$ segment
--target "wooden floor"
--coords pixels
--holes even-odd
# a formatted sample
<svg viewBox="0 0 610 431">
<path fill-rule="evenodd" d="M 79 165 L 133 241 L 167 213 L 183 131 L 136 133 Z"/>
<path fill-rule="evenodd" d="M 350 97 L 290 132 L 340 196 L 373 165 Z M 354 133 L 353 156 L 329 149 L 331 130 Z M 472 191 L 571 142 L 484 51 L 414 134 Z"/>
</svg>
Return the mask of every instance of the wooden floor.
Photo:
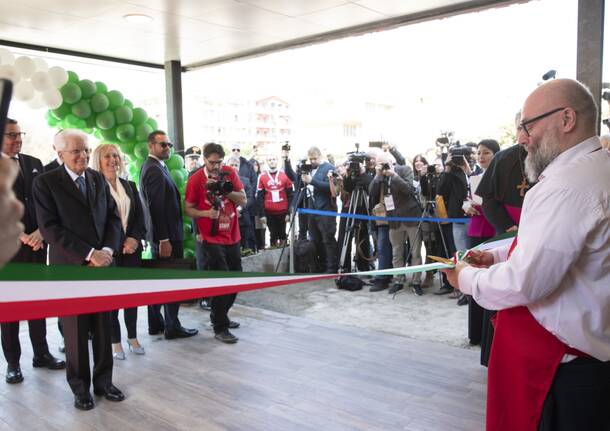
<svg viewBox="0 0 610 431">
<path fill-rule="evenodd" d="M 126 361 L 115 361 L 114 382 L 127 396 L 123 403 L 112 403 L 96 397 L 96 408 L 88 412 L 77 411 L 63 371 L 33 369 L 31 365 L 31 348 L 25 323 L 21 325 L 23 384 L 9 385 L 0 380 L 0 430 L 245 430 L 304 430 L 323 431 L 346 430 L 483 430 L 486 370 L 478 365 L 478 352 L 356 328 L 338 326 L 236 305 L 231 316 L 243 326 L 233 332 L 242 339 L 235 345 L 226 345 L 214 340 L 209 326 L 207 313 L 192 307 L 182 307 L 180 315 L 184 326 L 200 328 L 200 335 L 189 339 L 168 341 L 146 334 L 146 309 L 140 308 L 139 337 L 147 352 L 145 356 L 127 355 Z M 57 352 L 59 337 L 54 321 L 49 320 L 49 343 L 53 354 Z M 6 369 L 3 360 L 0 373 Z"/>
</svg>

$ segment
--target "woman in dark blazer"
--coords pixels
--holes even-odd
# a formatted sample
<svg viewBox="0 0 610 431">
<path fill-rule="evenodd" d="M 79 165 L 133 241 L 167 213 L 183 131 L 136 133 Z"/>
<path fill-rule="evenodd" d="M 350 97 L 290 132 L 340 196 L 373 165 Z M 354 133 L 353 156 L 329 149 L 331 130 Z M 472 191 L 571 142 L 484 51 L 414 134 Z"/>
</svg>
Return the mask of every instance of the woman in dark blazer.
<svg viewBox="0 0 610 431">
<path fill-rule="evenodd" d="M 115 261 L 118 267 L 140 267 L 142 258 L 142 241 L 146 234 L 143 207 L 135 183 L 121 178 L 125 173 L 123 157 L 116 145 L 112 144 L 101 144 L 94 151 L 91 162 L 92 168 L 99 171 L 105 178 L 109 185 L 111 194 L 116 203 L 118 212 L 121 219 L 123 229 L 122 246 L 121 250 L 117 250 Z M 128 335 L 127 340 L 129 349 L 133 354 L 144 355 L 145 351 L 138 341 L 136 333 L 137 321 L 137 307 L 124 309 L 124 319 Z M 121 342 L 121 332 L 118 317 L 118 310 L 114 310 L 111 315 L 111 334 L 114 358 L 122 361 L 126 358 Z"/>
</svg>

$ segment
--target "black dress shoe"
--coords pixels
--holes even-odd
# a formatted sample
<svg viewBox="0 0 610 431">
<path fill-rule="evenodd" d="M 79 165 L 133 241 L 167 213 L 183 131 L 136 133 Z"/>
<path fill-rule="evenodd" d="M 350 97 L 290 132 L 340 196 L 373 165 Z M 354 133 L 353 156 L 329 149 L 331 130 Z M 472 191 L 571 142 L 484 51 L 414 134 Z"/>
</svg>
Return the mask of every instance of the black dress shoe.
<svg viewBox="0 0 610 431">
<path fill-rule="evenodd" d="M 443 286 L 436 292 L 434 292 L 434 295 L 444 295 L 452 293 L 455 290 L 452 288 L 447 286 Z"/>
<path fill-rule="evenodd" d="M 151 335 L 158 335 L 163 333 L 164 332 L 164 328 L 162 327 L 160 328 L 149 328 L 148 332 L 150 336 Z"/>
<path fill-rule="evenodd" d="M 90 394 L 86 392 L 86 394 L 79 395 L 75 395 L 74 406 L 76 408 L 80 410 L 90 410 L 94 408 L 95 406 L 92 398 Z"/>
<path fill-rule="evenodd" d="M 181 328 L 171 331 L 166 330 L 165 333 L 165 339 L 171 340 L 169 339 L 186 338 L 191 337 L 199 333 L 197 329 L 192 329 L 181 327 Z"/>
<path fill-rule="evenodd" d="M 230 321 L 228 327 L 231 329 L 236 329 L 240 327 L 240 323 L 235 321 Z"/>
<path fill-rule="evenodd" d="M 124 394 L 115 386 L 112 384 L 108 384 L 105 388 L 101 389 L 94 389 L 94 394 L 100 396 L 104 396 L 107 400 L 115 402 L 119 402 L 124 400 L 125 398 Z"/>
<path fill-rule="evenodd" d="M 45 367 L 51 370 L 58 370 L 65 369 L 66 366 L 65 361 L 56 358 L 48 352 L 44 354 L 39 356 L 34 356 L 33 361 L 33 367 L 38 368 Z"/>
<path fill-rule="evenodd" d="M 232 344 L 236 343 L 238 341 L 238 337 L 234 336 L 229 330 L 225 330 L 223 331 L 215 334 L 215 338 L 223 343 Z"/>
<path fill-rule="evenodd" d="M 6 378 L 6 382 L 10 384 L 12 384 L 21 383 L 24 379 L 19 365 L 14 366 L 8 365 L 7 367 Z"/>
</svg>

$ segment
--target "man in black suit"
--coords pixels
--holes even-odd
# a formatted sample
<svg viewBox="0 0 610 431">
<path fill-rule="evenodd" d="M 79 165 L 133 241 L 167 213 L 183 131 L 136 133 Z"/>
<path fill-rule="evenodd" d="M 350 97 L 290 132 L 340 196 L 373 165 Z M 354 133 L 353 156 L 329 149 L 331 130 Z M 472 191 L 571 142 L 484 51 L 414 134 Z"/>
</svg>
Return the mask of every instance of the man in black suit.
<svg viewBox="0 0 610 431">
<path fill-rule="evenodd" d="M 16 197 L 24 206 L 25 210 L 22 219 L 25 231 L 20 235 L 21 247 L 11 262 L 46 264 L 46 247 L 37 225 L 34 203 L 32 199 L 32 183 L 35 177 L 42 173 L 42 162 L 38 159 L 21 153 L 23 133 L 17 121 L 8 118 L 3 137 L 2 156 L 13 160 L 19 171 L 13 189 Z M 1 323 L 1 333 L 2 347 L 7 364 L 6 382 L 11 384 L 23 382 L 23 378 L 19 362 L 21 354 L 21 348 L 19 338 L 19 322 Z M 65 362 L 54 357 L 50 354 L 46 339 L 46 319 L 28 321 L 29 331 L 34 353 L 33 367 L 44 367 L 54 370 L 65 369 Z"/>
<path fill-rule="evenodd" d="M 32 186 L 39 229 L 49 245 L 49 264 L 84 265 L 102 267 L 111 265 L 114 252 L 119 250 L 122 232 L 121 221 L 117 213 L 115 202 L 111 195 L 106 181 L 100 173 L 88 168 L 90 151 L 86 134 L 76 130 L 63 130 L 58 137 L 65 144 L 59 153 L 64 166 L 39 175 Z M 75 396 L 75 407 L 82 410 L 92 409 L 94 405 L 89 389 L 92 381 L 95 395 L 104 395 L 109 401 L 123 401 L 124 394 L 112 384 L 112 372 L 113 364 L 110 328 L 110 312 L 96 313 L 63 317 L 68 382 Z M 94 361 L 92 380 L 89 365 L 88 336 L 91 332 Z"/>
<path fill-rule="evenodd" d="M 151 245 L 153 258 L 158 259 L 183 258 L 183 228 L 181 198 L 177 188 L 164 161 L 170 157 L 170 151 L 173 146 L 169 141 L 167 135 L 161 131 L 153 131 L 148 137 L 148 147 L 149 155 L 142 167 L 140 178 L 140 189 L 145 206 L 148 232 L 148 239 Z M 185 338 L 196 335 L 199 330 L 183 328 L 178 318 L 180 303 L 163 304 L 164 312 L 164 319 L 160 311 L 161 305 L 148 306 L 149 334 L 155 335 L 164 330 L 165 339 Z"/>
</svg>

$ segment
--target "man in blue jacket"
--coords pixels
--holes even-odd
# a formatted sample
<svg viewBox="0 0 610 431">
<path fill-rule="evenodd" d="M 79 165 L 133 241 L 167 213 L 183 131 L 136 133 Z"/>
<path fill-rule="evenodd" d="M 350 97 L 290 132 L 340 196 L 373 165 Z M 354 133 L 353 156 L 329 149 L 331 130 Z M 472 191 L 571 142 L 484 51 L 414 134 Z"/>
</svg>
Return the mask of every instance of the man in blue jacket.
<svg viewBox="0 0 610 431">
<path fill-rule="evenodd" d="M 316 147 L 311 147 L 308 151 L 307 155 L 312 169 L 310 173 L 302 173 L 300 180 L 308 186 L 311 201 L 308 207 L 316 210 L 337 211 L 336 200 L 331 196 L 328 176 L 328 172 L 335 169 L 333 165 L 327 162 L 322 161 L 321 151 Z M 308 230 L 315 245 L 320 265 L 328 273 L 336 273 L 338 264 L 337 261 L 337 243 L 335 238 L 336 228 L 336 218 L 332 217 L 315 215 L 308 216 Z"/>
</svg>

